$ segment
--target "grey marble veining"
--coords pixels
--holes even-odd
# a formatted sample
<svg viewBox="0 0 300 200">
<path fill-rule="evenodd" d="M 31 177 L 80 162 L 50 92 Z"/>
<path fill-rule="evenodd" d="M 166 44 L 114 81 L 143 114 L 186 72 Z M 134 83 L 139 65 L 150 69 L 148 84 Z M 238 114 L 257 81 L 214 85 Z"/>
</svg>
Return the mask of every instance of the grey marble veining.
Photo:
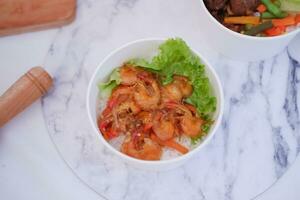
<svg viewBox="0 0 300 200">
<path fill-rule="evenodd" d="M 291 59 L 286 51 L 271 59 L 259 62 L 248 63 L 229 60 L 215 52 L 209 45 L 209 41 L 204 41 L 201 37 L 201 21 L 198 16 L 198 0 L 187 1 L 173 0 L 160 1 L 124 0 L 113 1 L 79 0 L 78 5 L 78 13 L 76 22 L 60 30 L 52 44 L 45 61 L 45 65 L 59 68 L 55 73 L 55 89 L 42 100 L 45 120 L 52 139 L 61 155 L 77 176 L 103 197 L 111 200 L 122 199 L 167 199 L 222 199 L 227 200 L 250 199 L 258 195 L 274 184 L 286 171 L 296 158 L 300 149 L 299 117 L 300 95 L 300 64 Z M 149 172 L 133 169 L 122 162 L 101 145 L 91 127 L 87 118 L 85 107 L 85 100 L 88 81 L 97 65 L 108 53 L 117 47 L 129 41 L 149 37 L 175 37 L 182 37 L 195 49 L 202 53 L 211 62 L 221 79 L 225 95 L 225 111 L 222 124 L 211 142 L 188 163 L 179 168 L 165 172 Z"/>
</svg>

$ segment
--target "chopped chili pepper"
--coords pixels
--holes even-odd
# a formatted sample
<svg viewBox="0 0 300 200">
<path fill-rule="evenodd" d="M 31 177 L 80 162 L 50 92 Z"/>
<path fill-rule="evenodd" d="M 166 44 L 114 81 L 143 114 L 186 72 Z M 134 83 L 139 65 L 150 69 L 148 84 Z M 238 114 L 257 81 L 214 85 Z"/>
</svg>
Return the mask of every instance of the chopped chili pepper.
<svg viewBox="0 0 300 200">
<path fill-rule="evenodd" d="M 265 31 L 265 34 L 268 36 L 275 36 L 282 35 L 285 31 L 286 27 L 284 26 L 276 26 L 278 27 L 274 27 Z"/>
</svg>

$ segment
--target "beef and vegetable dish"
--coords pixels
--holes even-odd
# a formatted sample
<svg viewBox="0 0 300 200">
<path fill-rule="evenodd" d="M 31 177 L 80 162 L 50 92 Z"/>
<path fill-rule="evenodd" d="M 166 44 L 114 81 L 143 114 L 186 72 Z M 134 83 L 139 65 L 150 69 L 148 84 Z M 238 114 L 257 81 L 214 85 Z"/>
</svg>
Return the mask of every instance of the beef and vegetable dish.
<svg viewBox="0 0 300 200">
<path fill-rule="evenodd" d="M 247 35 L 254 36 L 266 37 L 282 35 L 295 29 L 300 26 L 300 0 L 204 0 L 205 5 L 211 14 L 222 24 L 226 27 L 236 32 Z"/>
<path fill-rule="evenodd" d="M 115 69 L 111 74 L 108 82 L 99 84 L 100 97 L 107 97 L 105 105 L 99 107 L 98 118 L 98 128 L 105 139 L 114 147 L 127 155 L 138 159 L 147 160 L 154 160 L 169 159 L 174 157 L 174 151 L 180 155 L 189 152 L 208 132 L 211 126 L 214 122 L 213 117 L 216 107 L 216 98 L 214 97 L 210 82 L 205 73 L 205 68 L 198 57 L 189 48 L 182 39 L 170 39 L 160 45 L 158 54 L 150 62 L 143 59 L 133 59 L 124 63 L 123 65 Z"/>
</svg>

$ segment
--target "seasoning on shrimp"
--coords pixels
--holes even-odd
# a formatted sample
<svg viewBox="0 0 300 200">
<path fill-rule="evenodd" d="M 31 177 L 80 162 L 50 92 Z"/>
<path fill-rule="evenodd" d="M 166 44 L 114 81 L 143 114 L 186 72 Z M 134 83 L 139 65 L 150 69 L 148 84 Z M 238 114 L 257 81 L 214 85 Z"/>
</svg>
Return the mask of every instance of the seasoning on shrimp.
<svg viewBox="0 0 300 200">
<path fill-rule="evenodd" d="M 121 80 L 119 85 L 114 88 L 107 103 L 106 107 L 99 116 L 98 122 L 99 128 L 104 137 L 108 141 L 121 135 L 126 136 L 121 146 L 121 152 L 135 158 L 145 160 L 160 160 L 162 155 L 163 148 L 172 148 L 180 153 L 186 153 L 189 149 L 181 144 L 174 141 L 178 138 L 184 136 L 193 137 L 201 134 L 201 128 L 203 120 L 197 113 L 196 108 L 192 105 L 185 103 L 186 98 L 192 95 L 193 87 L 187 77 L 176 75 L 173 76 L 173 81 L 166 85 L 162 85 L 158 76 L 151 72 L 147 71 L 142 68 L 124 64 L 119 70 Z"/>
</svg>

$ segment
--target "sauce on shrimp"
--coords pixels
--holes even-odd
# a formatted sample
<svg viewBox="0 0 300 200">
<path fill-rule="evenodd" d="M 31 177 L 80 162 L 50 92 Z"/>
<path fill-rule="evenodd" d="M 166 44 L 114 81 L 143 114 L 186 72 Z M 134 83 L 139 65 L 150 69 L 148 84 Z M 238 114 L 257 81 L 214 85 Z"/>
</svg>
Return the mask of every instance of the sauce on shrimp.
<svg viewBox="0 0 300 200">
<path fill-rule="evenodd" d="M 138 159 L 147 160 L 160 160 L 162 155 L 163 148 L 171 148 L 183 154 L 188 152 L 189 148 L 182 145 L 176 140 L 184 135 L 188 137 L 194 137 L 201 134 L 202 126 L 204 120 L 197 114 L 197 110 L 193 105 L 186 103 L 186 99 L 192 95 L 193 91 L 193 87 L 188 78 L 184 76 L 177 75 L 173 75 L 173 81 L 165 85 L 162 84 L 158 75 L 142 68 L 125 64 L 119 68 L 121 83 L 114 88 L 103 111 L 100 114 L 98 118 L 98 126 L 105 139 L 109 141 L 122 135 L 125 136 L 121 146 L 120 151 L 127 155 Z"/>
</svg>

